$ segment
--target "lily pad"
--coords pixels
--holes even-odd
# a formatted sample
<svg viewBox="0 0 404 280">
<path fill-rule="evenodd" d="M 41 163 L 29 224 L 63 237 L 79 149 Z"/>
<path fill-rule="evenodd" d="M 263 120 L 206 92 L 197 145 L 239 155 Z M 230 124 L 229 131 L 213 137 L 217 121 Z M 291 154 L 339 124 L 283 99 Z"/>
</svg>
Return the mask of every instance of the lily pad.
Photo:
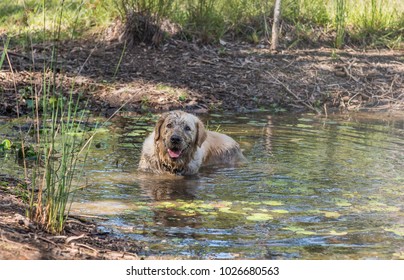
<svg viewBox="0 0 404 280">
<path fill-rule="evenodd" d="M 266 205 L 273 206 L 280 206 L 284 204 L 280 201 L 263 201 L 262 203 Z"/>
<path fill-rule="evenodd" d="M 272 219 L 274 218 L 270 215 L 265 213 L 254 213 L 251 215 L 246 217 L 247 220 L 252 221 L 267 221 Z"/>
<path fill-rule="evenodd" d="M 235 211 L 231 210 L 231 208 L 229 207 L 221 207 L 223 208 L 219 208 L 219 211 L 223 213 L 234 214 L 239 214 Z"/>
<path fill-rule="evenodd" d="M 275 210 L 271 210 L 271 212 L 280 214 L 284 214 L 289 213 L 289 211 L 284 209 L 273 209 Z"/>
<path fill-rule="evenodd" d="M 324 214 L 325 217 L 328 218 L 334 218 L 336 219 L 340 217 L 341 215 L 340 213 L 336 212 L 331 212 L 325 211 Z"/>
<path fill-rule="evenodd" d="M 305 122 L 313 122 L 313 119 L 305 118 L 299 118 L 298 121 Z"/>
<path fill-rule="evenodd" d="M 330 235 L 339 236 L 343 236 L 347 234 L 347 232 L 336 232 L 335 230 L 331 230 L 329 233 Z"/>
<path fill-rule="evenodd" d="M 310 125 L 302 124 L 297 124 L 296 127 L 301 128 L 311 128 L 314 126 Z"/>
<path fill-rule="evenodd" d="M 348 207 L 353 205 L 347 200 L 343 199 L 342 199 L 336 199 L 335 202 L 336 205 L 340 207 Z"/>
<path fill-rule="evenodd" d="M 393 257 L 401 260 L 404 260 L 404 251 L 402 252 L 398 252 L 393 254 Z"/>
<path fill-rule="evenodd" d="M 384 228 L 385 231 L 391 232 L 395 234 L 400 236 L 404 236 L 404 227 L 402 226 L 396 226 L 398 227 L 388 228 Z"/>
<path fill-rule="evenodd" d="M 399 207 L 393 206 L 388 205 L 380 202 L 373 201 L 369 203 L 370 208 L 372 211 L 389 212 L 397 212 L 401 210 Z"/>
<path fill-rule="evenodd" d="M 176 206 L 177 205 L 171 202 L 162 202 L 158 205 L 156 206 L 159 208 L 172 208 Z"/>
<path fill-rule="evenodd" d="M 287 230 L 295 232 L 297 234 L 311 235 L 315 235 L 318 233 L 311 231 L 309 231 L 303 228 L 290 226 L 282 229 Z"/>
</svg>

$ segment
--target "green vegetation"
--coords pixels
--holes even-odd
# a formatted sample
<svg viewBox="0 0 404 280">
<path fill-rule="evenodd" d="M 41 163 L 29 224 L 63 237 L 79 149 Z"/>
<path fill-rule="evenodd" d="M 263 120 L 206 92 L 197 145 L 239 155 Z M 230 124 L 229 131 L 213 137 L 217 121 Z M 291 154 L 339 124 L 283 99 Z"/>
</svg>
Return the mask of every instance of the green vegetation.
<svg viewBox="0 0 404 280">
<path fill-rule="evenodd" d="M 80 181 L 81 167 L 85 162 L 88 148 L 92 138 L 85 139 L 83 133 L 79 133 L 82 128 L 84 114 L 78 112 L 78 101 L 74 101 L 72 91 L 68 99 L 64 98 L 61 92 L 58 92 L 54 87 L 52 81 L 54 77 L 48 78 L 44 75 L 44 91 L 41 97 L 35 91 L 35 108 L 33 112 L 35 115 L 34 128 L 35 148 L 37 156 L 35 158 L 31 172 L 32 176 L 32 190 L 28 212 L 29 217 L 33 220 L 44 226 L 45 229 L 51 232 L 58 233 L 63 230 L 69 210 L 69 202 L 73 192 L 72 185 L 73 180 Z M 27 156 L 23 151 L 22 156 L 23 160 L 27 161 Z M 25 143 L 23 141 L 22 145 L 24 150 Z M 39 109 L 43 113 L 39 116 Z M 36 189 L 39 193 L 34 193 Z"/>
<path fill-rule="evenodd" d="M 32 40 L 37 41 L 46 41 L 55 38 L 59 28 L 61 28 L 60 39 L 73 39 L 80 35 L 95 28 L 108 26 L 115 19 L 117 12 L 114 6 L 114 1 L 110 0 L 106 1 L 94 0 L 44 0 L 40 1 L 36 0 L 18 0 L 14 1 L 0 1 L 0 34 L 5 32 L 9 35 L 20 38 L 19 43 L 28 43 Z"/>
<path fill-rule="evenodd" d="M 47 1 L 17 0 L 13 2 L 3 0 L 0 4 L 0 32 L 18 39 L 17 43 L 28 45 L 32 41 L 46 41 L 55 37 L 56 30 L 61 29 L 60 39 L 72 39 L 100 32 L 110 26 L 119 18 L 124 22 L 131 17 L 131 30 L 155 30 L 167 18 L 171 24 L 179 25 L 178 32 L 174 35 L 184 39 L 196 38 L 204 43 L 215 42 L 222 38 L 237 38 L 254 43 L 269 39 L 274 1 L 220 0 L 103 0 L 53 0 Z M 347 43 L 361 46 L 398 48 L 402 47 L 404 26 L 404 7 L 400 0 L 330 0 L 326 1 L 314 0 L 283 0 L 281 13 L 284 21 L 280 41 L 289 48 L 301 42 L 318 43 L 326 37 L 326 43 L 340 47 Z M 143 24 L 136 24 L 133 20 L 133 14 L 138 15 L 134 20 L 141 20 Z M 163 38 L 166 31 L 163 27 Z M 158 42 L 162 39 L 155 38 Z"/>
<path fill-rule="evenodd" d="M 346 1 L 344 0 L 337 0 L 336 3 L 336 10 L 335 23 L 336 31 L 335 46 L 336 48 L 340 48 L 343 46 L 344 42 L 345 31 L 346 5 L 345 7 Z"/>
<path fill-rule="evenodd" d="M 12 143 L 10 140 L 6 139 L 4 139 L 0 144 L 0 152 L 4 151 L 9 150 L 11 149 Z"/>
<path fill-rule="evenodd" d="M 57 75 L 56 71 L 52 71 L 50 75 L 48 69 L 44 66 L 42 78 L 43 82 L 41 90 L 36 90 L 32 87 L 28 88 L 32 103 L 30 107 L 32 111 L 32 123 L 33 131 L 24 134 L 20 128 L 21 143 L 15 146 L 17 158 L 24 166 L 26 180 L 31 175 L 31 191 L 29 198 L 28 216 L 34 221 L 39 223 L 49 232 L 58 233 L 63 230 L 69 210 L 69 204 L 73 192 L 72 187 L 73 180 L 80 180 L 80 165 L 85 163 L 86 153 L 91 141 L 92 137 L 85 139 L 83 135 L 79 133 L 84 115 L 78 111 L 79 98 L 73 99 L 73 93 L 74 83 L 69 94 L 67 94 L 68 98 L 56 84 Z M 1 150 L 11 150 L 12 142 L 5 138 L 0 145 Z M 0 62 L 0 68 L 7 57 L 8 39 L 4 46 Z M 52 50 L 52 57 L 49 68 L 53 70 L 57 49 L 55 44 Z M 59 41 L 61 32 L 55 31 L 55 39 Z M 59 19 L 53 19 L 61 25 L 62 11 Z M 25 8 L 30 3 L 24 3 Z M 44 30 L 47 23 L 44 23 Z M 4 23 L 4 17 L 1 22 Z"/>
</svg>

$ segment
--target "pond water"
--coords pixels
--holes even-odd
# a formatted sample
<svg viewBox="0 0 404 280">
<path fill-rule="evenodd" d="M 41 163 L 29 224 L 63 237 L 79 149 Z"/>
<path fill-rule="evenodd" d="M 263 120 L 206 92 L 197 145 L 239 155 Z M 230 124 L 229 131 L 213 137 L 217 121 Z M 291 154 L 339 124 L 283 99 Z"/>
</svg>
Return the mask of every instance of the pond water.
<svg viewBox="0 0 404 280">
<path fill-rule="evenodd" d="M 404 259 L 404 117 L 384 114 L 366 114 L 334 115 L 327 118 L 313 115 L 274 115 L 260 113 L 239 115 L 214 114 L 202 116 L 209 129 L 221 131 L 231 136 L 239 142 L 248 161 L 246 165 L 233 168 L 214 166 L 203 168 L 197 176 L 168 178 L 136 172 L 142 141 L 153 128 L 154 118 L 126 116 L 115 117 L 107 129 L 96 136 L 86 171 L 87 187 L 77 193 L 72 209 L 73 214 L 100 216 L 101 229 L 118 235 L 138 240 L 145 246 L 144 255 L 163 255 L 197 259 Z"/>
</svg>

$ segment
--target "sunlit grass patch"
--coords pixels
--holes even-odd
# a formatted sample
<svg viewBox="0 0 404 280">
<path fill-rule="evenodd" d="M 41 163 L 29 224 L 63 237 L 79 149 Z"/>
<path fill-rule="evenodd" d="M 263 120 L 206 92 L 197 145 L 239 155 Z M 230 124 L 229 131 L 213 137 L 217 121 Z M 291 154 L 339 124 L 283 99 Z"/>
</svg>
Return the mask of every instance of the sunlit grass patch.
<svg viewBox="0 0 404 280">
<path fill-rule="evenodd" d="M 163 84 L 158 84 L 156 88 L 157 88 L 157 90 L 168 94 L 176 97 L 178 101 L 183 102 L 187 100 L 189 95 L 188 96 L 188 92 L 184 89 L 181 89 L 167 85 Z"/>
<path fill-rule="evenodd" d="M 118 13 L 114 6 L 114 1 L 84 0 L 67 0 L 63 1 L 55 0 L 40 1 L 32 0 L 18 0 L 14 1 L 0 1 L 0 36 L 2 32 L 15 38 L 17 44 L 29 45 L 31 41 L 36 42 L 49 41 L 57 36 L 61 39 L 72 39 L 80 37 L 86 32 L 100 28 L 105 28 L 114 21 Z M 60 34 L 56 35 L 59 31 L 60 29 Z"/>
<path fill-rule="evenodd" d="M 63 1 L 53 0 L 46 1 L 24 0 L 0 1 L 0 33 L 5 33 L 18 39 L 18 43 L 28 45 L 30 41 L 46 41 L 55 36 L 55 32 L 60 32 L 60 39 L 74 39 L 93 33 L 99 33 L 111 26 L 118 18 L 125 23 L 134 12 L 149 16 L 156 31 L 160 32 L 157 26 L 166 19 L 179 26 L 174 35 L 184 39 L 196 39 L 204 43 L 218 43 L 223 36 L 241 39 L 256 44 L 269 40 L 274 1 L 210 0 L 173 0 L 169 1 L 147 0 L 143 1 L 135 0 L 67 0 Z M 294 40 L 287 42 L 289 49 L 302 42 L 316 42 L 323 36 L 335 36 L 335 46 L 341 46 L 347 43 L 398 48 L 403 44 L 404 8 L 400 0 L 344 0 L 332 1 L 284 0 L 282 4 L 282 16 L 285 26 L 284 30 L 293 29 Z M 160 43 L 167 35 L 164 30 L 161 38 L 154 43 Z M 289 30 L 282 33 L 281 37 L 291 35 Z M 149 34 L 152 41 L 153 34 Z"/>
</svg>

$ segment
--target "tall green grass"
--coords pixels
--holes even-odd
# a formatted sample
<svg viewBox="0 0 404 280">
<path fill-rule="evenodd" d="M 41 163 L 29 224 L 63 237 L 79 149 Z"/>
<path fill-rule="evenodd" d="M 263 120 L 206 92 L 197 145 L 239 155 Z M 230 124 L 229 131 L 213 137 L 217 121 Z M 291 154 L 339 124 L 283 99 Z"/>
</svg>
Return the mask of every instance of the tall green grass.
<svg viewBox="0 0 404 280">
<path fill-rule="evenodd" d="M 34 127 L 35 135 L 36 159 L 31 171 L 32 190 L 28 213 L 30 218 L 37 222 L 50 232 L 59 234 L 63 229 L 70 209 L 69 204 L 72 200 L 72 195 L 74 194 L 73 181 L 80 182 L 83 168 L 87 156 L 87 152 L 91 142 L 91 138 L 87 140 L 83 137 L 82 128 L 84 113 L 79 113 L 78 101 L 73 101 L 73 90 L 66 98 L 62 93 L 55 90 L 54 76 L 45 74 L 43 78 L 44 90 L 41 94 L 35 91 Z"/>
<path fill-rule="evenodd" d="M 341 48 L 344 44 L 345 29 L 346 9 L 346 0 L 336 0 L 336 6 L 335 11 L 336 9 L 335 22 L 336 33 L 335 40 L 335 47 L 337 48 Z"/>
<path fill-rule="evenodd" d="M 106 28 L 115 21 L 118 16 L 124 20 L 130 10 L 137 12 L 147 13 L 158 19 L 167 18 L 181 26 L 183 38 L 199 38 L 203 41 L 216 41 L 226 35 L 236 39 L 256 41 L 267 38 L 273 14 L 274 1 L 258 0 L 254 1 L 244 0 L 95 0 L 47 0 L 44 6 L 40 1 L 30 0 L 0 1 L 0 33 L 4 32 L 23 39 L 34 33 L 33 39 L 47 37 L 54 31 L 55 19 L 59 13 L 63 2 L 63 17 L 61 29 L 61 37 L 66 39 L 79 38 Z M 404 19 L 404 6 L 400 0 L 282 0 L 282 10 L 283 26 L 288 24 L 296 27 L 295 32 L 306 33 L 309 40 L 314 28 L 322 28 L 324 33 L 337 34 L 334 41 L 335 45 L 342 45 L 347 42 L 357 44 L 375 46 L 399 47 L 402 43 Z M 44 22 L 40 15 L 45 11 L 49 15 Z M 342 30 L 346 33 L 342 37 Z M 344 10 L 342 14 L 342 2 Z"/>
<path fill-rule="evenodd" d="M 15 38 L 13 43 L 29 47 L 31 40 L 35 43 L 39 43 L 50 38 L 54 37 L 54 32 L 59 28 L 61 28 L 60 39 L 75 39 L 89 33 L 93 33 L 98 32 L 114 22 L 118 15 L 115 0 L 22 0 L 15 0 L 13 1 L 0 1 L 0 37 L 4 33 Z M 60 26 L 56 25 L 58 20 L 62 23 Z M 62 10 L 62 18 L 59 18 Z M 42 17 L 45 12 L 46 18 Z"/>
<path fill-rule="evenodd" d="M 63 66 L 57 61 L 59 45 L 62 37 L 66 7 L 63 0 L 56 15 L 51 15 L 52 27 L 47 35 L 48 28 L 49 16 L 45 11 L 48 3 L 44 0 L 41 6 L 36 7 L 42 11 L 43 33 L 47 34 L 41 39 L 53 45 L 46 57 L 50 57 L 44 63 L 42 71 L 42 85 L 34 84 L 30 86 L 30 95 L 33 99 L 32 112 L 32 118 L 33 137 L 28 143 L 26 139 L 30 139 L 31 132 L 25 135 L 21 132 L 21 148 L 18 154 L 23 162 L 26 179 L 30 177 L 31 189 L 28 211 L 29 218 L 36 222 L 49 232 L 60 233 L 63 229 L 70 210 L 70 204 L 76 189 L 74 186 L 80 182 L 92 137 L 82 133 L 85 114 L 83 110 L 79 111 L 80 98 L 74 94 L 74 81 L 69 85 L 71 89 L 66 89 L 65 83 L 57 73 L 57 69 Z M 2 56 L 0 67 L 6 57 L 7 45 L 6 43 Z M 33 147 L 29 157 L 27 147 Z"/>
</svg>

